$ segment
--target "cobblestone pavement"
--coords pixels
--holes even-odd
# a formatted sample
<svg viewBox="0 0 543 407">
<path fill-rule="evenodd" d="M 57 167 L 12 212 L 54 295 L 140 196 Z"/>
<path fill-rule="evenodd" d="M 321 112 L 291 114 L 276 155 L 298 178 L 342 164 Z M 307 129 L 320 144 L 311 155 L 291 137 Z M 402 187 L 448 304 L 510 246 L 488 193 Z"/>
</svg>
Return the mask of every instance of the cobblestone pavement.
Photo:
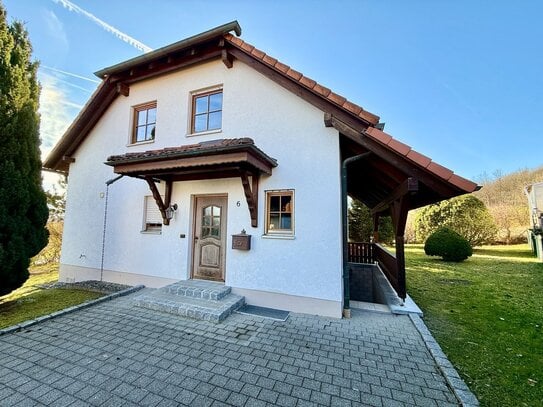
<svg viewBox="0 0 543 407">
<path fill-rule="evenodd" d="M 191 320 L 132 306 L 132 295 L 124 297 L 43 322 L 18 332 L 0 336 L 0 406 L 52 405 L 57 406 L 100 405 L 109 406 L 174 406 L 178 405 L 205 406 L 233 405 L 238 406 L 318 406 L 453 406 L 458 405 L 409 317 L 353 310 L 353 319 L 341 320 L 292 314 L 285 323 L 236 314 L 219 324 Z"/>
</svg>

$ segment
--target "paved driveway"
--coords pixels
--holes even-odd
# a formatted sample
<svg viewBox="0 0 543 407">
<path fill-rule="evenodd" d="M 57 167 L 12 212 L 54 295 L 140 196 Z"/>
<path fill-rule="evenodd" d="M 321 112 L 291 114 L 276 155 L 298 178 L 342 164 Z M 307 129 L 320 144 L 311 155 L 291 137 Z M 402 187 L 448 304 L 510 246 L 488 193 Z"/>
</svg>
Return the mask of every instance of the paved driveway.
<svg viewBox="0 0 543 407">
<path fill-rule="evenodd" d="M 399 406 L 408 405 L 431 406 L 451 406 L 457 403 L 409 317 L 353 310 L 353 319 L 340 320 L 292 314 L 285 323 L 236 314 L 219 324 L 189 320 L 132 306 L 132 299 L 137 293 L 37 324 L 19 332 L 0 336 L 0 406 L 40 405 L 69 406 L 88 405 L 123 406 L 131 405 L 160 406 L 174 405 L 297 406 Z"/>
</svg>

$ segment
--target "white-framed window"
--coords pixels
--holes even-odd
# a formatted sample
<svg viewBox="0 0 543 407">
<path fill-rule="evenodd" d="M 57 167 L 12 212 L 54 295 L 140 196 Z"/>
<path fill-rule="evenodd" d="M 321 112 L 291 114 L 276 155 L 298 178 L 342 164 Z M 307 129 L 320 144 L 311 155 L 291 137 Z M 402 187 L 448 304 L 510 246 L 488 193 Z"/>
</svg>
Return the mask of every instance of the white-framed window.
<svg viewBox="0 0 543 407">
<path fill-rule="evenodd" d="M 284 190 L 272 190 L 266 191 L 265 231 L 265 235 L 288 236 L 294 236 L 294 190 L 290 189 L 286 189 Z"/>
<path fill-rule="evenodd" d="M 151 102 L 139 105 L 133 107 L 133 121 L 131 139 L 131 144 L 154 141 L 155 137 L 157 107 L 157 101 Z"/>
<path fill-rule="evenodd" d="M 193 134 L 208 132 L 221 130 L 222 126 L 223 94 L 223 88 L 215 88 L 210 90 L 195 92 L 191 93 L 191 120 L 190 133 Z"/>
<path fill-rule="evenodd" d="M 162 216 L 153 196 L 145 196 L 144 199 L 143 223 L 143 227 L 142 231 L 145 232 L 157 233 L 161 233 L 162 227 Z"/>
</svg>

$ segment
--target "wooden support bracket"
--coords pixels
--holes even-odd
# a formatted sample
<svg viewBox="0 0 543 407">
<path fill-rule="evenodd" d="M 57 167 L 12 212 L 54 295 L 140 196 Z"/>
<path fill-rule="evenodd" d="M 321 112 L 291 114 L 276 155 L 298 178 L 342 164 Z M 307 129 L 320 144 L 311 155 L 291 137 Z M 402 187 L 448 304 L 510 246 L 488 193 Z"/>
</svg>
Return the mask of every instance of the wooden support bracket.
<svg viewBox="0 0 543 407">
<path fill-rule="evenodd" d="M 230 69 L 231 68 L 233 67 L 233 57 L 231 54 L 230 55 L 226 49 L 223 49 L 221 53 L 221 57 L 222 61 L 226 67 Z"/>
<path fill-rule="evenodd" d="M 380 213 L 386 211 L 390 207 L 392 208 L 393 203 L 400 200 L 402 197 L 416 193 L 419 189 L 419 184 L 417 179 L 409 177 L 392 191 L 387 198 L 377 205 L 371 210 L 372 214 Z"/>
<path fill-rule="evenodd" d="M 127 97 L 129 96 L 129 91 L 130 89 L 128 85 L 124 83 L 117 83 L 116 88 L 116 92 L 121 95 Z"/>
<path fill-rule="evenodd" d="M 164 225 L 169 225 L 170 221 L 166 215 L 166 209 L 170 206 L 171 200 L 172 184 L 172 180 L 167 180 L 165 184 L 165 196 L 164 201 L 160 194 L 153 178 L 147 175 L 145 178 L 149 186 L 152 193 L 154 199 L 158 207 L 162 217 Z"/>
<path fill-rule="evenodd" d="M 249 174 L 246 170 L 241 173 L 241 180 L 247 202 L 250 214 L 252 227 L 257 227 L 258 211 L 258 190 L 259 174 L 252 174 L 252 181 L 250 185 L 249 180 Z"/>
</svg>

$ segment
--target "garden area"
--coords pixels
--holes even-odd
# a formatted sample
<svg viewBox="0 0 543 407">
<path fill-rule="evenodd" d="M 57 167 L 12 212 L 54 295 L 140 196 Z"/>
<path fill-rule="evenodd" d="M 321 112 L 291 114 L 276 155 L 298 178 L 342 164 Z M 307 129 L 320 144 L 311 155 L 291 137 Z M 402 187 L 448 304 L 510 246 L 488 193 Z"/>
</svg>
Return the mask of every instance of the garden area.
<svg viewBox="0 0 543 407">
<path fill-rule="evenodd" d="M 473 249 L 473 254 L 468 260 L 458 263 L 445 262 L 435 257 L 426 256 L 422 245 L 406 245 L 406 268 L 409 294 L 424 311 L 424 320 L 434 336 L 458 371 L 483 406 L 543 406 L 543 264 L 538 262 L 526 244 L 503 246 L 484 246 Z"/>
<path fill-rule="evenodd" d="M 80 288 L 71 288 L 67 287 L 49 288 L 58 281 L 58 264 L 54 263 L 45 265 L 32 267 L 30 270 L 30 276 L 23 286 L 7 295 L 0 297 L 0 329 L 8 327 L 24 321 L 32 319 L 45 315 L 103 296 L 105 294 L 98 292 Z"/>
</svg>

